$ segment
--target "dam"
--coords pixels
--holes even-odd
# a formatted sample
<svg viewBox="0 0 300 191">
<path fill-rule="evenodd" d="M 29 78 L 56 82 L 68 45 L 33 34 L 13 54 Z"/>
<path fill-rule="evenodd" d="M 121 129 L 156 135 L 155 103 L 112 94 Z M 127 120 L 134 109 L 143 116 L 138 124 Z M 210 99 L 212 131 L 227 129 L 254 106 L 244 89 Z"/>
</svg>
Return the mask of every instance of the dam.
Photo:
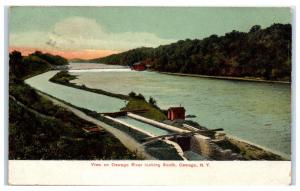
<svg viewBox="0 0 300 191">
<path fill-rule="evenodd" d="M 243 157 L 229 149 L 223 149 L 213 142 L 218 140 L 218 136 L 207 136 L 208 132 L 212 132 L 215 130 L 194 130 L 198 128 L 191 127 L 188 129 L 184 129 L 153 120 L 131 112 L 121 113 L 124 115 L 116 116 L 112 117 L 107 115 L 102 116 L 107 119 L 126 126 L 131 129 L 138 131 L 148 137 L 140 140 L 144 145 L 160 140 L 166 141 L 174 145 L 174 146 L 186 159 L 191 158 L 196 158 L 199 160 L 239 160 Z"/>
</svg>

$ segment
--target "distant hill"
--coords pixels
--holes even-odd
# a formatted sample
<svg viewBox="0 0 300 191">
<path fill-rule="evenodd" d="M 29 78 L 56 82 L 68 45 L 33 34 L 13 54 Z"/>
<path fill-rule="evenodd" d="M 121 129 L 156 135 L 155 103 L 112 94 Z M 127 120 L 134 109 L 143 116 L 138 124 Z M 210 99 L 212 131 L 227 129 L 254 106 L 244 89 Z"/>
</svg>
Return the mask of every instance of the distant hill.
<svg viewBox="0 0 300 191">
<path fill-rule="evenodd" d="M 75 58 L 67 60 L 71 63 L 86 63 L 90 62 L 90 60 L 78 58 Z"/>
<path fill-rule="evenodd" d="M 21 52 L 16 51 L 12 51 L 9 55 L 9 74 L 10 80 L 19 79 L 25 78 L 29 76 L 44 72 L 51 69 L 54 66 L 60 66 L 67 65 L 68 63 L 67 59 L 57 55 L 54 55 L 37 51 L 27 56 L 22 56 Z"/>
<path fill-rule="evenodd" d="M 122 53 L 117 54 L 113 54 L 109 56 L 101 58 L 97 58 L 89 60 L 91 62 L 98 62 L 110 64 L 123 65 L 131 65 L 134 63 L 145 59 L 151 57 L 153 52 L 154 48 L 142 47 L 140 48 L 133 49 Z"/>
<path fill-rule="evenodd" d="M 253 26 L 249 32 L 245 32 L 233 31 L 222 36 L 212 35 L 201 40 L 197 39 L 193 40 L 188 39 L 179 41 L 168 45 L 160 46 L 156 48 L 139 48 L 97 59 L 90 60 L 93 62 L 99 62 L 108 64 L 129 65 L 140 61 L 150 65 L 153 70 L 168 72 L 188 73 L 192 74 L 211 75 L 223 76 L 246 77 L 252 77 L 270 80 L 278 80 L 291 81 L 291 24 L 274 24 L 267 28 L 263 29 L 258 25 Z"/>
</svg>

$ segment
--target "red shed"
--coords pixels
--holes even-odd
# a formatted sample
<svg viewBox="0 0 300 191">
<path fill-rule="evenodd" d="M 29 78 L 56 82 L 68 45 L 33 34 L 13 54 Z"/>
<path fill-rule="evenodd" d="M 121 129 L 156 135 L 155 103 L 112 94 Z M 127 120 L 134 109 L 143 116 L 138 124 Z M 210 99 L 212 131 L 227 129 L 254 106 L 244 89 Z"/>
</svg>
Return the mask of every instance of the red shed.
<svg viewBox="0 0 300 191">
<path fill-rule="evenodd" d="M 132 65 L 131 69 L 134 70 L 141 71 L 146 70 L 146 68 L 145 64 L 141 63 L 136 63 Z"/>
<path fill-rule="evenodd" d="M 185 119 L 185 111 L 184 107 L 170 107 L 168 110 L 168 120 L 183 119 Z"/>
</svg>

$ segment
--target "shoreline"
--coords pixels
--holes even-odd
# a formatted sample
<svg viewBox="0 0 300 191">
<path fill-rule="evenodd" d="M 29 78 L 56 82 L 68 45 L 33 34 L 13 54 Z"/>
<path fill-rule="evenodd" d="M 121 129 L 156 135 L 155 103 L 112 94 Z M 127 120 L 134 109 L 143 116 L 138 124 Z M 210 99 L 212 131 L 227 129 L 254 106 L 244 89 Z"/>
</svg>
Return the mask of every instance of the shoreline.
<svg viewBox="0 0 300 191">
<path fill-rule="evenodd" d="M 266 154 L 270 153 L 271 154 L 275 156 L 277 156 L 276 155 L 280 157 L 285 161 L 289 161 L 291 160 L 291 156 L 288 155 L 288 154 L 277 151 L 252 142 L 229 134 L 226 134 L 227 139 L 230 140 L 234 141 L 237 146 L 243 147 L 243 145 L 252 147 L 252 149 L 256 149 L 257 151 L 261 150 L 262 151 Z"/>
<path fill-rule="evenodd" d="M 162 74 L 180 76 L 192 77 L 205 78 L 215 79 L 226 80 L 242 81 L 268 83 L 287 84 L 292 84 L 290 83 L 292 82 L 279 80 L 280 81 L 270 80 L 266 80 L 258 78 L 244 77 L 223 76 L 204 75 L 196 74 L 178 73 L 168 72 L 164 72 L 153 70 L 145 70 L 145 71 L 161 73 Z M 129 68 L 125 66 L 121 65 L 113 65 L 114 67 L 109 68 L 105 68 L 104 65 L 106 65 L 110 66 L 112 65 L 101 63 L 100 63 L 98 67 L 92 66 L 94 67 L 84 67 L 80 68 L 76 67 L 69 67 L 67 70 L 70 72 L 102 72 L 109 71 L 113 70 L 128 71 Z M 95 64 L 93 63 L 84 63 L 87 64 Z"/>
<path fill-rule="evenodd" d="M 254 149 L 257 153 L 258 155 L 256 156 L 262 155 L 270 157 L 280 158 L 283 160 L 290 160 L 290 157 L 289 159 L 288 154 L 280 153 L 277 152 L 263 146 L 259 145 L 256 144 L 230 135 L 226 135 L 229 139 L 233 140 L 237 146 L 241 147 L 242 148 L 246 148 Z M 64 85 L 79 89 L 82 89 L 86 91 L 91 91 L 85 88 L 77 87 L 79 85 L 70 85 L 73 83 L 68 83 L 70 84 L 62 84 Z M 103 94 L 100 92 L 94 92 L 96 93 Z M 252 156 L 255 156 L 257 154 L 252 154 Z M 260 160 L 258 159 L 251 159 L 254 160 Z M 58 82 L 53 82 L 56 83 Z"/>
<path fill-rule="evenodd" d="M 113 69 L 97 68 L 99 69 L 93 68 L 95 69 L 91 68 L 93 69 L 70 69 L 67 71 L 75 73 L 88 72 L 113 72 L 111 71 L 126 72 L 131 71 L 130 69 L 126 68 L 119 68 Z"/>
<path fill-rule="evenodd" d="M 168 75 L 184 76 L 189 77 L 207 78 L 214 79 L 227 80 L 244 81 L 253 82 L 270 83 L 287 84 L 291 84 L 291 82 L 285 81 L 277 81 L 269 80 L 257 79 L 247 78 L 239 77 L 215 76 L 204 75 L 194 74 L 175 73 L 167 72 L 163 72 L 152 70 L 155 72 Z"/>
</svg>

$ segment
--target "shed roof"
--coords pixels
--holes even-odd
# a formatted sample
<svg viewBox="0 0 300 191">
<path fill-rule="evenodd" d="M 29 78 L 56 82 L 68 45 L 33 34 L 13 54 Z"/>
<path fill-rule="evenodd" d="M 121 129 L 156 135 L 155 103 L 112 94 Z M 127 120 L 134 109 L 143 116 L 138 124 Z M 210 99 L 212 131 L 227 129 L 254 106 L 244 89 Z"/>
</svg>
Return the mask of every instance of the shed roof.
<svg viewBox="0 0 300 191">
<path fill-rule="evenodd" d="M 170 111 L 168 110 L 177 111 L 185 111 L 185 108 L 183 107 L 171 107 L 167 110 Z"/>
</svg>

